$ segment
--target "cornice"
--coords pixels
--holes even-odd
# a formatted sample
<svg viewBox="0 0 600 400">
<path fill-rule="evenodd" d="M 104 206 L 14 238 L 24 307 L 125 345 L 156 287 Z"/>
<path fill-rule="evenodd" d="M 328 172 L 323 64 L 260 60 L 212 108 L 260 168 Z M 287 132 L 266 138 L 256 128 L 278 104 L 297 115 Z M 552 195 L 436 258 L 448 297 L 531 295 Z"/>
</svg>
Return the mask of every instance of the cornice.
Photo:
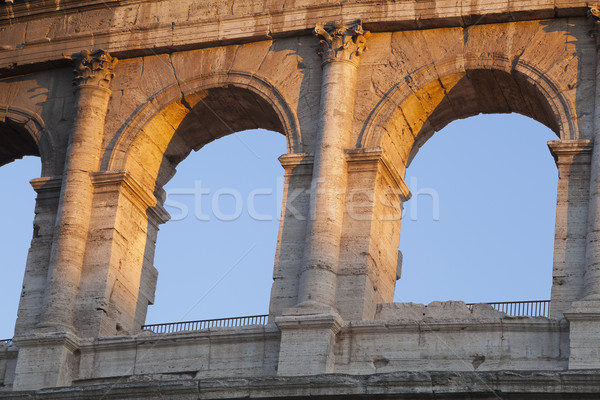
<svg viewBox="0 0 600 400">
<path fill-rule="evenodd" d="M 30 180 L 30 184 L 34 190 L 38 195 L 38 199 L 46 199 L 59 198 L 63 180 L 62 175 L 57 177 L 45 177 L 37 178 Z"/>
<path fill-rule="evenodd" d="M 67 12 L 78 13 L 92 10 L 131 6 L 140 4 L 161 2 L 170 0 L 62 0 L 58 2 L 54 0 L 13 0 L 13 2 L 0 3 L 0 23 L 6 20 L 18 20 L 35 18 L 40 15 L 48 15 L 63 14 Z M 484 5 L 487 12 L 482 16 L 501 14 L 508 11 L 511 20 L 526 20 L 527 16 L 538 11 L 544 11 L 546 17 L 561 16 L 573 16 L 573 12 L 586 11 L 591 8 L 598 8 L 594 1 L 568 0 L 553 0 L 531 1 L 531 5 L 521 2 L 511 5 L 505 1 L 497 0 L 478 1 L 480 6 Z M 453 9 L 460 8 L 461 14 L 466 15 L 470 14 L 474 6 L 469 2 L 457 7 L 454 0 L 443 0 L 431 1 L 429 7 L 420 5 L 420 0 L 405 0 L 398 6 L 409 10 L 414 9 L 427 17 L 430 11 L 453 8 Z M 287 10 L 291 9 L 312 10 L 336 8 L 341 7 L 350 8 L 362 5 L 378 5 L 383 7 L 389 5 L 396 5 L 396 0 L 369 0 L 365 1 L 355 0 L 337 2 L 334 6 L 315 0 L 313 4 L 297 6 L 287 6 Z M 277 14 L 277 10 L 283 9 L 281 0 L 261 1 L 264 6 L 263 13 Z M 438 15 L 437 19 L 444 19 Z M 421 20 L 421 24 L 427 23 Z"/>
<path fill-rule="evenodd" d="M 128 197 L 141 213 L 146 214 L 151 222 L 156 226 L 168 221 L 170 217 L 167 211 L 158 202 L 155 196 L 134 178 L 130 173 L 125 170 L 119 170 L 117 171 L 109 171 L 92 173 L 92 180 L 97 192 L 108 192 L 125 189 L 121 192 Z"/>
<path fill-rule="evenodd" d="M 564 164 L 564 165 L 581 164 L 589 164 L 593 149 L 594 144 L 593 140 L 585 139 L 580 139 L 578 140 L 554 140 L 548 142 L 548 146 L 552 155 L 554 158 L 557 165 Z"/>
<path fill-rule="evenodd" d="M 476 24 L 508 22 L 578 16 L 584 19 L 588 13 L 588 2 L 579 0 L 547 0 L 515 3 L 497 0 L 479 0 L 476 10 L 486 10 L 475 14 L 471 5 L 456 5 L 456 0 L 438 0 L 425 3 L 415 0 L 398 2 L 391 0 L 342 1 L 334 4 L 317 1 L 309 5 L 288 5 L 284 8 L 279 0 L 260 2 L 250 9 L 259 11 L 243 14 L 233 14 L 228 9 L 218 16 L 192 19 L 185 12 L 157 22 L 143 21 L 133 26 L 124 21 L 113 21 L 104 28 L 90 30 L 82 23 L 80 32 L 71 31 L 49 36 L 9 40 L 14 37 L 26 37 L 28 21 L 39 20 L 43 26 L 72 26 L 72 14 L 77 13 L 78 19 L 85 20 L 87 12 L 107 11 L 107 17 L 119 15 L 124 7 L 138 6 L 143 9 L 144 5 L 158 0 L 123 0 L 119 1 L 83 0 L 64 0 L 60 2 L 45 0 L 21 1 L 14 4 L 0 3 L 0 26 L 4 40 L 0 40 L 0 78 L 55 67 L 67 66 L 71 57 L 84 48 L 102 48 L 120 59 L 152 54 L 161 54 L 228 44 L 268 40 L 302 34 L 307 36 L 319 21 L 334 21 L 342 15 L 348 21 L 362 18 L 364 28 L 373 32 L 464 26 Z M 160 0 L 164 3 L 173 2 L 173 9 L 180 8 L 183 0 Z"/>
<path fill-rule="evenodd" d="M 383 171 L 391 182 L 400 190 L 400 195 L 403 202 L 408 201 L 412 195 L 402 176 L 400 175 L 381 147 L 377 147 L 375 148 L 369 148 L 349 149 L 345 150 L 347 162 L 351 164 L 375 165 L 379 163 L 382 167 Z"/>
<path fill-rule="evenodd" d="M 69 332 L 52 332 L 54 333 L 42 334 L 33 334 L 21 336 L 13 338 L 13 342 L 17 347 L 22 348 L 26 347 L 29 348 L 43 347 L 62 346 L 67 348 L 71 351 L 79 350 L 81 339 Z"/>
</svg>

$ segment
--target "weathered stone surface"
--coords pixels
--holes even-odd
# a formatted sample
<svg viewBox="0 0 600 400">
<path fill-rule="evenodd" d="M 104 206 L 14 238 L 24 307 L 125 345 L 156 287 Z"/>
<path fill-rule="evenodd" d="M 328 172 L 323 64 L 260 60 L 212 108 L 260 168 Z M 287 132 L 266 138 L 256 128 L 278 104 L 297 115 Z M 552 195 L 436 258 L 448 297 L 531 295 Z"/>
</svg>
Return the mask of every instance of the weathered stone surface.
<svg viewBox="0 0 600 400">
<path fill-rule="evenodd" d="M 595 399 L 600 387 L 597 370 L 572 372 L 510 371 L 485 373 L 461 372 L 402 372 L 368 375 L 329 375 L 298 377 L 199 380 L 183 379 L 175 381 L 167 379 L 160 380 L 155 377 L 135 378 L 113 383 L 29 392 L 18 394 L 0 393 L 0 399 L 15 399 L 30 398 L 42 400 L 51 399 L 218 399 L 253 398 L 271 399 L 308 397 L 319 399 L 335 398 L 360 399 L 370 398 L 403 399 L 442 399 L 473 398 L 491 400 L 499 398 L 513 400 L 574 399 Z"/>
<path fill-rule="evenodd" d="M 41 156 L 43 177 L 31 181 L 37 193 L 36 214 L 15 332 L 15 346 L 0 349 L 0 383 L 3 392 L 65 386 L 70 388 L 10 394 L 15 398 L 132 398 L 347 397 L 494 398 L 597 397 L 600 299 L 600 150 L 600 91 L 597 84 L 597 7 L 588 12 L 589 2 L 568 0 L 294 1 L 166 0 L 96 1 L 13 0 L 0 3 L 0 165 L 29 154 Z M 411 195 L 403 179 L 406 168 L 429 137 L 452 121 L 479 113 L 522 113 L 548 126 L 558 137 L 549 144 L 559 172 L 554 259 L 550 318 L 513 317 L 478 303 L 469 310 L 462 301 L 436 302 L 426 305 L 392 303 L 397 275 L 401 209 Z M 284 203 L 274 269 L 268 325 L 168 334 L 139 333 L 149 304 L 153 303 L 157 272 L 152 260 L 159 226 L 167 221 L 163 187 L 189 153 L 220 137 L 250 128 L 265 128 L 287 137 L 287 154 L 279 158 L 285 170 Z"/>
</svg>

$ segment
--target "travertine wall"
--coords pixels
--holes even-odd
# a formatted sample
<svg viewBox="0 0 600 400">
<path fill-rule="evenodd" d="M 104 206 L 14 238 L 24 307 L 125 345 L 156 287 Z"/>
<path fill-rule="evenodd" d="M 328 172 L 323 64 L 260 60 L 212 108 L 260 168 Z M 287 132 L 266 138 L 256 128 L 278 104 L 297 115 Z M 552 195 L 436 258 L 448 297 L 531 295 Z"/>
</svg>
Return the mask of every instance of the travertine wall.
<svg viewBox="0 0 600 400">
<path fill-rule="evenodd" d="M 333 373 L 370 374 L 414 370 L 466 371 L 600 369 L 600 359 L 593 349 L 600 348 L 600 241 L 600 147 L 593 144 L 600 125 L 597 78 L 596 7 L 581 1 L 481 1 L 211 2 L 185 0 L 111 2 L 30 0 L 0 4 L 0 165 L 29 153 L 42 157 L 42 176 L 32 181 L 37 197 L 34 235 L 28 258 L 13 347 L 0 353 L 0 374 L 7 389 L 21 390 L 82 384 L 128 376 L 259 377 Z M 397 270 L 401 203 L 411 197 L 403 178 L 406 168 L 429 137 L 452 121 L 480 113 L 522 113 L 548 126 L 558 137 L 549 144 L 559 172 L 555 251 L 550 319 L 514 319 L 458 304 L 420 306 L 392 304 Z M 253 127 L 281 132 L 287 139 L 287 153 L 279 159 L 285 169 L 285 192 L 267 326 L 166 336 L 139 332 L 153 298 L 159 269 L 153 263 L 158 228 L 170 218 L 163 208 L 165 183 L 175 174 L 177 163 L 212 140 Z"/>
</svg>

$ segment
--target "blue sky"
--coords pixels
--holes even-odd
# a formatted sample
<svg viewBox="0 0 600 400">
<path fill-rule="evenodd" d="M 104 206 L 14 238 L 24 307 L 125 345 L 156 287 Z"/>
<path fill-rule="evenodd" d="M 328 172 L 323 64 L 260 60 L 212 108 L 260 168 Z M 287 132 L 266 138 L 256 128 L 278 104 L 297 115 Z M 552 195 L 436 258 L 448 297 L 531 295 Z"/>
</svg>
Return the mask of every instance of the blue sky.
<svg viewBox="0 0 600 400">
<path fill-rule="evenodd" d="M 487 115 L 456 121 L 434 135 L 419 152 L 407 172 L 406 179 L 414 198 L 406 203 L 399 248 L 404 254 L 402 277 L 396 288 L 395 301 L 425 303 L 436 300 L 462 300 L 473 302 L 550 299 L 557 171 L 545 142 L 557 138 L 548 128 L 528 118 L 518 115 Z M 267 313 L 281 199 L 283 170 L 276 158 L 285 152 L 285 137 L 272 132 L 248 131 L 220 139 L 191 154 L 178 168 L 178 172 L 166 187 L 170 195 L 168 209 L 174 218 L 160 229 L 155 260 L 159 275 L 155 304 L 149 308 L 147 322 L 152 323 L 249 315 Z M 40 162 L 36 157 L 28 157 L 0 168 L 0 190 L 7 195 L 0 197 L 0 207 L 5 210 L 4 229 L 0 231 L 0 251 L 3 256 L 0 288 L 0 339 L 12 336 L 29 242 L 31 238 L 35 194 L 27 181 L 40 175 Z"/>
</svg>

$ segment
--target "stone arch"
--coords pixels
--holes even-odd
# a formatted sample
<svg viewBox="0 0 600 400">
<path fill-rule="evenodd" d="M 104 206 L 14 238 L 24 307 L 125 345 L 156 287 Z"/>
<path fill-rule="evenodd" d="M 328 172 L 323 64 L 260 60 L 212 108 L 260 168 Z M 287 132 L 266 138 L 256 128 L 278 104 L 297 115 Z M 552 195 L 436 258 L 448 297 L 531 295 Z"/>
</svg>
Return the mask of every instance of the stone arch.
<svg viewBox="0 0 600 400">
<path fill-rule="evenodd" d="M 95 189 L 89 240 L 81 281 L 76 320 L 81 333 L 88 336 L 111 335 L 122 330 L 135 331 L 144 323 L 148 304 L 153 304 L 157 273 L 153 263 L 159 226 L 170 218 L 162 206 L 164 199 L 163 185 L 175 174 L 175 167 L 187 157 L 192 150 L 198 150 L 210 142 L 226 135 L 253 128 L 262 128 L 284 134 L 287 138 L 288 151 L 294 152 L 302 146 L 296 117 L 279 91 L 266 80 L 255 75 L 231 71 L 226 74 L 204 75 L 169 86 L 156 94 L 127 121 L 103 157 L 100 172 L 93 174 L 92 179 Z M 85 307 L 85 298 L 104 298 L 106 312 L 89 313 Z M 98 261 L 93 254 L 112 254 L 109 259 Z M 97 285 L 99 274 L 103 274 L 103 285 Z"/>
<path fill-rule="evenodd" d="M 237 130 L 230 130 L 226 134 L 245 129 L 256 128 L 264 128 L 280 132 L 286 136 L 288 153 L 301 152 L 303 145 L 297 117 L 279 90 L 265 78 L 241 71 L 230 71 L 226 73 L 221 73 L 198 76 L 192 79 L 169 86 L 153 96 L 150 101 L 131 117 L 118 135 L 103 161 L 102 169 L 111 170 L 130 169 L 132 161 L 131 150 L 137 145 L 156 138 L 150 138 L 152 129 L 160 129 L 175 123 L 177 129 L 190 129 L 194 123 L 191 117 L 184 120 L 195 107 L 201 108 L 206 105 L 208 96 L 217 92 L 224 94 L 232 91 L 252 99 L 256 104 L 257 109 L 270 113 L 269 117 L 278 119 L 270 125 L 267 121 L 253 121 Z M 225 125 L 228 124 L 213 110 L 207 110 Z M 213 136 L 208 142 L 224 135 Z M 193 147 L 196 151 L 205 143 Z M 176 115 L 176 122 L 171 119 Z M 179 123 L 184 124 L 180 128 Z"/>
<path fill-rule="evenodd" d="M 421 68 L 407 75 L 404 81 L 396 83 L 383 97 L 370 114 L 356 143 L 359 152 L 377 151 L 383 153 L 385 162 L 394 167 L 400 177 L 404 177 L 406 169 L 422 145 L 435 133 L 453 121 L 483 113 L 520 113 L 537 121 L 551 129 L 562 140 L 555 142 L 582 150 L 578 157 L 581 179 L 574 179 L 580 187 L 576 188 L 569 186 L 569 190 L 586 198 L 589 187 L 589 141 L 584 132 L 580 132 L 573 88 L 566 84 L 560 83 L 534 65 L 519 59 L 511 59 L 502 54 L 466 55 Z M 400 219 L 388 223 L 389 239 L 385 244 L 378 238 L 372 246 L 382 252 L 396 250 L 400 234 Z M 570 218 L 574 215 L 587 215 L 586 205 L 577 208 L 581 202 L 564 202 L 564 207 L 556 211 Z M 386 275 L 378 280 L 379 292 L 384 282 L 393 280 L 393 268 L 389 266 Z M 561 254 L 567 241 L 555 238 L 555 254 Z M 566 151 L 559 145 L 557 149 L 550 147 L 555 157 L 565 158 Z M 567 268 L 562 264 L 554 267 L 554 271 L 561 271 Z M 585 244 L 574 246 L 572 240 L 568 246 L 585 248 Z M 562 173 L 565 186 L 569 180 L 566 174 Z M 384 302 L 391 301 L 390 290 Z M 558 309 L 553 299 L 553 314 Z M 586 234 L 578 232 L 576 236 L 584 238 Z M 563 229 L 557 227 L 557 234 Z"/>
<path fill-rule="evenodd" d="M 408 165 L 419 149 L 431 136 L 452 121 L 483 113 L 521 113 L 549 127 L 561 140 L 578 140 L 580 136 L 575 104 L 569 95 L 570 87 L 563 87 L 549 76 L 531 64 L 517 58 L 512 60 L 502 54 L 478 55 L 467 55 L 441 63 L 423 67 L 409 75 L 404 81 L 399 82 L 388 91 L 371 113 L 364 125 L 357 144 L 358 148 L 392 147 L 401 155 L 394 162 L 401 172 Z"/>
<path fill-rule="evenodd" d="M 42 167 L 41 176 L 50 176 L 55 169 L 53 163 L 53 145 L 50 136 L 42 118 L 34 112 L 18 107 L 0 104 L 0 166 L 11 162 L 24 156 L 40 156 Z"/>
</svg>

